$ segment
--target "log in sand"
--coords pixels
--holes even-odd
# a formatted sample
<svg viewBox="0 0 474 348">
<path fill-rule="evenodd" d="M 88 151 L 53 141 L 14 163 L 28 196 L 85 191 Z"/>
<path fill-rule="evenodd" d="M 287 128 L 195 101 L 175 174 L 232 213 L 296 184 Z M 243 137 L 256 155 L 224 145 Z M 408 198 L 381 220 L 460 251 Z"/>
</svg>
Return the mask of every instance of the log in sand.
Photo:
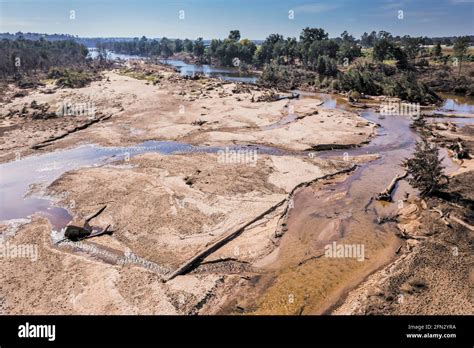
<svg viewBox="0 0 474 348">
<path fill-rule="evenodd" d="M 99 117 L 92 119 L 81 125 L 77 126 L 72 129 L 65 132 L 57 136 L 52 137 L 46 140 L 36 144 L 32 145 L 31 148 L 32 149 L 36 150 L 50 145 L 54 142 L 58 140 L 62 139 L 71 134 L 85 129 L 94 124 L 108 119 L 113 115 L 103 115 Z"/>
<path fill-rule="evenodd" d="M 308 182 L 304 182 L 299 184 L 293 188 L 288 197 L 277 203 L 250 221 L 240 225 L 237 229 L 230 232 L 208 245 L 201 251 L 181 265 L 177 269 L 167 276 L 164 282 L 171 280 L 179 275 L 185 274 L 199 264 L 203 259 L 222 247 L 223 246 L 243 233 L 245 229 L 261 219 L 281 206 L 286 205 L 285 209 L 281 215 L 287 215 L 289 205 L 288 203 L 299 189 L 306 187 L 318 181 L 328 179 L 341 174 L 350 172 L 357 168 L 356 163 L 350 167 L 331 174 L 326 175 Z"/>
<path fill-rule="evenodd" d="M 409 174 L 406 170 L 403 174 L 399 175 L 398 175 L 394 178 L 392 180 L 386 189 L 382 192 L 377 195 L 375 199 L 385 201 L 391 202 L 392 200 L 392 193 L 398 181 L 404 178 Z"/>
</svg>

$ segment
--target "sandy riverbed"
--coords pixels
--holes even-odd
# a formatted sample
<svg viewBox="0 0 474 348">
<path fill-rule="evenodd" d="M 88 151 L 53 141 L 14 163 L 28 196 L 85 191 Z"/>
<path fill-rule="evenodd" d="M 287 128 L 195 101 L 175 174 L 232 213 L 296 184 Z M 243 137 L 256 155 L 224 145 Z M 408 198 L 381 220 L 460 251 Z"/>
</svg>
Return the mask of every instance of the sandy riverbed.
<svg viewBox="0 0 474 348">
<path fill-rule="evenodd" d="M 216 313 L 227 300 L 225 289 L 235 287 L 247 273 L 253 275 L 261 272 L 261 261 L 277 247 L 283 230 L 280 221 L 296 186 L 351 168 L 353 164 L 371 158 L 331 159 L 324 160 L 307 156 L 278 156 L 256 152 L 237 164 L 232 158 L 222 159 L 218 153 L 142 154 L 110 165 L 68 171 L 45 189 L 59 205 L 67 207 L 77 221 L 106 204 L 107 210 L 93 222 L 99 226 L 112 225 L 115 232 L 112 236 L 101 236 L 76 245 L 53 245 L 50 223 L 44 218 L 36 217 L 13 232 L 3 223 L 3 235 L 11 245 L 33 244 L 38 248 L 37 261 L 23 258 L 4 258 L 1 262 L 0 302 L 3 313 L 156 313 Z M 290 151 L 306 150 L 321 144 L 357 145 L 366 142 L 374 133 L 374 125 L 351 112 L 325 109 L 317 99 L 283 100 L 272 102 L 256 102 L 266 91 L 255 87 L 209 79 L 187 80 L 165 68 L 154 68 L 162 77 L 156 85 L 114 72 L 107 73 L 105 79 L 80 89 L 62 89 L 47 93 L 37 90 L 3 105 L 0 113 L 4 116 L 14 110 L 25 111 L 24 116 L 17 114 L 2 118 L 0 128 L 3 134 L 0 155 L 3 162 L 89 143 L 110 146 L 132 145 L 149 140 L 173 140 L 197 145 L 228 146 L 238 144 L 257 144 Z M 53 111 L 66 100 L 75 103 L 91 103 L 99 115 L 111 115 L 109 119 L 72 133 L 37 150 L 33 146 L 89 121 L 88 115 L 33 120 L 31 103 L 48 104 Z M 198 268 L 164 283 L 167 275 L 210 243 L 245 224 L 261 214 L 262 218 L 246 228 L 241 235 L 203 260 Z M 280 122 L 290 115 L 290 123 Z M 53 90 L 48 84 L 44 89 Z"/>
<path fill-rule="evenodd" d="M 474 231 L 450 219 L 452 215 L 473 226 L 473 172 L 474 159 L 470 159 L 455 160 L 459 167 L 450 174 L 450 184 L 447 192 L 452 197 L 462 197 L 461 201 L 455 199 L 451 201 L 434 197 L 424 200 L 413 198 L 399 212 L 401 218 L 398 227 L 401 236 L 405 241 L 399 252 L 397 259 L 370 276 L 348 295 L 331 313 L 340 315 L 345 314 L 358 315 L 377 314 L 404 315 L 408 314 L 449 315 L 472 314 L 474 310 L 473 300 L 473 258 L 471 248 Z M 474 148 L 474 129 L 473 124 L 458 128 L 446 119 L 446 122 L 436 123 L 429 126 L 436 141 L 441 144 L 462 141 L 472 155 Z M 445 214 L 448 220 L 440 219 L 439 210 Z"/>
</svg>

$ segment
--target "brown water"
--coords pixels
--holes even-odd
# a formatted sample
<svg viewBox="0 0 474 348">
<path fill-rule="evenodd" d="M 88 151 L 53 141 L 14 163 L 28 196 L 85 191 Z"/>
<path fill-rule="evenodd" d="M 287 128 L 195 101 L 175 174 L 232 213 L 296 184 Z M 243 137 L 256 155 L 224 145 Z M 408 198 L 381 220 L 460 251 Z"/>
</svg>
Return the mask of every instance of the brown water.
<svg viewBox="0 0 474 348">
<path fill-rule="evenodd" d="M 450 112 L 458 114 L 474 114 L 474 98 L 472 97 L 443 93 L 438 93 L 444 100 L 442 105 L 437 112 Z"/>
<path fill-rule="evenodd" d="M 368 110 L 360 112 L 361 116 L 380 125 L 377 136 L 367 145 L 361 148 L 321 152 L 318 156 L 343 160 L 359 155 L 370 154 L 380 154 L 379 159 L 359 166 L 352 175 L 343 176 L 324 185 L 317 185 L 300 190 L 296 195 L 286 223 L 288 229 L 281 241 L 279 249 L 269 259 L 274 261 L 267 265 L 268 274 L 261 281 L 272 284 L 261 295 L 257 295 L 254 312 L 267 314 L 274 313 L 296 314 L 306 313 L 324 313 L 337 303 L 348 290 L 354 287 L 368 275 L 390 261 L 401 242 L 395 237 L 396 228 L 394 223 L 378 224 L 379 219 L 395 215 L 398 209 L 406 204 L 406 197 L 418 194 L 406 181 L 399 181 L 393 194 L 393 203 L 381 202 L 372 199 L 377 193 L 382 192 L 396 175 L 403 173 L 402 161 L 412 154 L 417 136 L 409 126 L 412 120 L 408 117 L 396 116 L 381 118 L 375 112 Z M 358 261 L 351 255 L 340 258 L 329 258 L 324 255 L 327 246 L 334 242 L 344 245 L 357 245 L 364 248 L 365 257 L 364 261 Z M 351 108 L 342 100 L 322 95 L 316 96 L 326 100 L 323 107 Z M 453 172 L 459 167 L 448 158 L 446 150 L 440 150 L 447 173 Z M 449 102 L 450 108 L 455 108 L 457 103 Z M 469 119 L 467 123 L 472 123 L 474 119 Z M 308 94 L 302 97 L 314 97 Z"/>
<path fill-rule="evenodd" d="M 390 261 L 400 242 L 395 235 L 394 223 L 379 224 L 376 219 L 394 214 L 398 207 L 403 205 L 406 194 L 417 195 L 415 191 L 403 180 L 398 183 L 391 204 L 373 201 L 368 205 L 373 196 L 384 189 L 393 177 L 403 171 L 400 165 L 405 158 L 411 155 L 417 136 L 409 126 L 411 119 L 403 116 L 392 116 L 381 119 L 378 114 L 370 110 L 360 111 L 361 116 L 370 121 L 380 124 L 377 135 L 368 145 L 353 149 L 316 152 L 316 156 L 344 161 L 354 156 L 369 154 L 379 154 L 381 158 L 359 166 L 351 175 L 343 175 L 333 180 L 303 189 L 296 194 L 286 223 L 288 228 L 274 257 L 264 268 L 264 276 L 255 285 L 245 296 L 255 300 L 255 312 L 273 314 L 325 313 L 368 275 Z M 48 197 L 27 195 L 31 184 L 37 184 L 44 188 L 67 171 L 85 167 L 110 165 L 129 156 L 151 152 L 171 154 L 199 151 L 204 152 L 216 152 L 224 147 L 196 147 L 184 143 L 151 141 L 136 146 L 109 148 L 90 145 L 29 157 L 16 161 L 0 164 L 0 220 L 9 220 L 23 218 L 36 214 L 47 217 L 58 231 L 72 219 L 67 210 L 57 206 Z M 364 258 L 361 262 L 351 257 L 339 258 L 322 257 L 326 246 L 332 242 L 364 246 Z M 302 93 L 301 98 L 316 98 L 324 100 L 323 107 L 351 109 L 342 98 L 329 95 Z M 257 146 L 258 152 L 276 155 L 290 155 L 274 148 Z M 296 115 L 289 115 L 271 127 L 280 127 L 295 121 Z M 442 149 L 447 172 L 457 169 Z M 446 102 L 444 109 L 458 111 L 456 98 Z M 458 109 L 471 112 L 464 99 Z M 463 124 L 472 123 L 472 119 L 462 119 Z M 309 153 L 295 153 L 291 155 L 305 156 Z M 264 286 L 265 292 L 256 291 Z"/>
</svg>

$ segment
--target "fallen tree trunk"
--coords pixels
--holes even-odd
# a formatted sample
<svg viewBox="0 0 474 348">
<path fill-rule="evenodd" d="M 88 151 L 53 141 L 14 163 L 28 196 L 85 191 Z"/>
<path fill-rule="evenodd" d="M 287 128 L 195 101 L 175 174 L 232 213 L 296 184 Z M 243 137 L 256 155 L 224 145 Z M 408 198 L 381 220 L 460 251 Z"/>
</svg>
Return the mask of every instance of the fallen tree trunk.
<svg viewBox="0 0 474 348">
<path fill-rule="evenodd" d="M 470 157 L 468 150 L 464 147 L 461 141 L 457 141 L 456 143 L 448 147 L 452 150 L 454 154 L 454 158 L 457 159 L 461 160 L 465 159 L 469 159 Z"/>
<path fill-rule="evenodd" d="M 365 206 L 364 208 L 364 212 L 367 213 L 368 209 L 368 208 L 371 204 L 373 201 L 374 197 L 371 197 L 368 202 Z"/>
<path fill-rule="evenodd" d="M 353 149 L 359 147 L 359 145 L 357 144 L 317 144 L 319 145 L 314 145 L 309 149 L 306 151 L 324 151 L 329 150 L 348 149 Z"/>
<path fill-rule="evenodd" d="M 277 101 L 287 99 L 291 100 L 292 99 L 297 99 L 301 96 L 300 95 L 299 93 L 293 93 L 289 96 L 283 96 L 279 95 L 275 97 L 276 102 Z"/>
<path fill-rule="evenodd" d="M 236 230 L 229 233 L 225 235 L 219 239 L 208 246 L 193 257 L 187 261 L 170 274 L 165 281 L 169 281 L 179 275 L 184 274 L 188 271 L 195 267 L 200 261 L 229 242 L 234 239 L 242 233 L 245 229 L 247 227 L 264 217 L 266 215 L 275 210 L 286 202 L 286 199 L 279 202 L 259 215 Z"/>
<path fill-rule="evenodd" d="M 391 202 L 392 200 L 392 193 L 398 181 L 404 178 L 409 174 L 406 170 L 403 174 L 399 175 L 398 175 L 394 178 L 392 180 L 386 189 L 382 192 L 377 195 L 375 199 L 385 201 Z"/>
<path fill-rule="evenodd" d="M 455 216 L 449 216 L 448 218 L 453 221 L 465 227 L 471 231 L 474 232 L 474 226 L 470 225 L 459 218 Z"/>
<path fill-rule="evenodd" d="M 103 116 L 93 119 L 85 123 L 63 133 L 59 135 L 48 139 L 39 143 L 35 144 L 31 146 L 31 149 L 39 149 L 50 145 L 50 144 L 67 136 L 78 131 L 85 129 L 92 125 L 101 121 L 103 121 L 108 119 L 113 115 L 103 115 Z"/>
<path fill-rule="evenodd" d="M 103 231 L 99 231 L 95 233 L 89 235 L 80 239 L 80 240 L 87 239 L 91 238 L 96 237 L 107 234 L 110 235 L 114 232 L 110 230 L 109 229 L 111 225 L 108 225 Z"/>
<path fill-rule="evenodd" d="M 430 210 L 436 212 L 440 215 L 441 220 L 445 223 L 443 224 L 448 225 L 446 226 L 451 227 L 450 221 L 453 221 L 474 232 L 474 226 L 471 225 L 459 218 L 449 213 L 443 213 L 440 209 L 434 208 Z"/>
<path fill-rule="evenodd" d="M 447 219 L 449 215 L 450 214 L 443 213 L 440 209 L 434 208 L 431 209 L 431 211 L 437 212 L 440 216 L 441 221 L 443 221 L 443 222 L 446 226 L 450 227 L 450 223 Z"/>
<path fill-rule="evenodd" d="M 206 247 L 201 251 L 181 265 L 164 280 L 165 282 L 171 280 L 177 276 L 186 273 L 200 263 L 203 259 L 222 247 L 223 246 L 243 233 L 245 229 L 286 203 L 292 198 L 297 190 L 303 187 L 306 187 L 317 181 L 327 179 L 336 175 L 349 172 L 355 169 L 357 165 L 350 166 L 351 167 L 332 174 L 327 175 L 310 181 L 301 183 L 295 187 L 293 189 L 290 193 L 287 198 L 277 203 L 253 219 L 245 223 L 235 230 L 228 233 Z M 286 215 L 288 211 L 288 203 L 285 209 L 282 215 Z"/>
</svg>

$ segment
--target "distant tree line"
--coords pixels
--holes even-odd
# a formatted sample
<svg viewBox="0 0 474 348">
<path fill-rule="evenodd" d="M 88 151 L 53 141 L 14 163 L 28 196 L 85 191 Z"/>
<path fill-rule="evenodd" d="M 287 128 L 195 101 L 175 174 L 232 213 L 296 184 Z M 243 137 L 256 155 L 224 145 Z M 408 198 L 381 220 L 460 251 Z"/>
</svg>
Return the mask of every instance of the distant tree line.
<svg viewBox="0 0 474 348">
<path fill-rule="evenodd" d="M 97 44 L 97 47 L 104 48 L 117 53 L 132 55 L 149 56 L 156 56 L 169 57 L 175 53 L 184 52 L 199 55 L 201 48 L 204 49 L 204 44 L 202 38 L 195 41 L 192 41 L 188 39 L 180 40 L 182 39 L 169 39 L 165 37 L 159 40 L 157 39 L 149 39 L 144 36 L 140 38 L 135 38 L 129 41 L 124 41 L 102 42 Z"/>
<path fill-rule="evenodd" d="M 364 33 L 360 39 L 356 39 L 345 30 L 338 38 L 330 38 L 323 28 L 304 28 L 298 38 L 271 34 L 264 41 L 257 43 L 248 39 L 242 39 L 239 30 L 232 30 L 226 39 L 216 39 L 205 42 L 201 37 L 196 40 L 183 39 L 149 39 L 144 36 L 131 40 L 111 39 L 97 42 L 98 54 L 97 64 L 102 67 L 107 66 L 107 51 L 132 55 L 156 57 L 169 57 L 175 54 L 183 53 L 198 62 L 224 66 L 235 66 L 244 67 L 248 64 L 263 71 L 259 82 L 263 84 L 293 88 L 306 84 L 312 85 L 316 88 L 322 88 L 375 95 L 383 94 L 401 97 L 406 100 L 420 102 L 426 104 L 436 101 L 436 96 L 422 83 L 417 81 L 417 67 L 429 63 L 423 58 L 428 57 L 446 62 L 453 57 L 457 58 L 460 76 L 463 62 L 474 58 L 467 53 L 472 37 L 467 36 L 455 38 L 453 48 L 449 51 L 453 56 L 443 54 L 440 40 L 432 47 L 426 47 L 434 40 L 422 37 L 394 36 L 385 31 Z M 0 73 L 2 77 L 15 76 L 39 70 L 46 70 L 52 67 L 74 67 L 86 64 L 88 51 L 85 46 L 76 42 L 77 38 L 69 37 L 65 40 L 27 40 L 21 36 L 14 40 L 3 39 L 0 43 Z"/>
<path fill-rule="evenodd" d="M 336 76 L 338 64 L 347 66 L 356 59 L 364 55 L 363 49 L 370 49 L 372 57 L 377 61 L 392 60 L 396 61 L 399 68 L 408 69 L 413 61 L 419 57 L 432 55 L 441 57 L 441 43 L 455 43 L 462 39 L 469 45 L 471 37 L 456 38 L 453 42 L 449 37 L 443 40 L 424 37 L 394 36 L 385 31 L 365 33 L 358 40 L 346 31 L 336 38 L 330 38 L 323 28 L 308 28 L 302 30 L 299 38 L 291 37 L 286 38 L 279 34 L 271 34 L 259 45 L 248 39 L 241 39 L 240 30 L 232 30 L 224 40 L 214 39 L 207 43 L 201 38 L 194 40 L 169 39 L 165 37 L 161 39 L 149 39 L 144 36 L 127 41 L 108 41 L 99 43 L 98 47 L 118 53 L 145 56 L 157 56 L 166 58 L 178 53 L 184 52 L 195 57 L 198 62 L 224 66 L 232 66 L 238 64 L 252 65 L 258 67 L 262 67 L 266 64 L 273 64 L 290 66 L 294 65 L 317 72 L 326 76 Z M 434 48 L 430 50 L 426 46 L 435 44 Z"/>
</svg>

